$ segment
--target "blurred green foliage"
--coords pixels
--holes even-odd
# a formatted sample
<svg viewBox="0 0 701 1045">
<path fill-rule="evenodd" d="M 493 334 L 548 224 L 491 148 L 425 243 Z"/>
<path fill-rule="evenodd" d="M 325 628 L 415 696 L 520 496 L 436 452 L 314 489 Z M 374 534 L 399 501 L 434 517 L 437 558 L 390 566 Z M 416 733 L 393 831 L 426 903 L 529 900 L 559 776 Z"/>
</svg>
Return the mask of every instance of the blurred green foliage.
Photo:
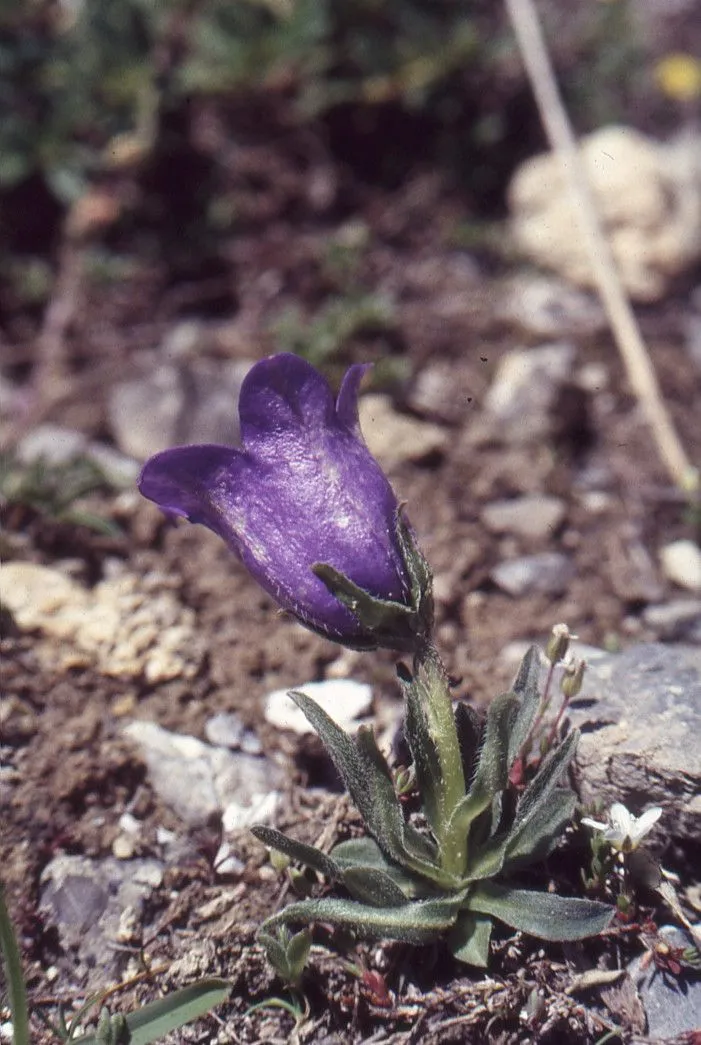
<svg viewBox="0 0 701 1045">
<path fill-rule="evenodd" d="M 0 228 L 9 227 L 15 249 L 41 256 L 46 244 L 30 247 L 12 205 L 3 205 L 9 194 L 36 178 L 58 206 L 53 223 L 94 184 L 135 170 L 156 153 L 174 155 L 174 138 L 191 151 L 190 105 L 208 105 L 224 118 L 224 133 L 236 137 L 232 116 L 240 99 L 267 92 L 285 101 L 284 123 L 324 119 L 332 151 L 348 160 L 348 150 L 367 154 L 356 161 L 376 171 L 391 169 L 394 185 L 412 164 L 432 161 L 453 167 L 479 197 L 506 175 L 518 158 L 532 148 L 537 119 L 503 7 L 486 0 L 0 0 Z M 585 89 L 572 94 L 601 117 L 604 109 L 615 109 L 635 64 L 630 32 L 626 32 L 627 2 L 587 7 L 585 33 L 577 23 L 585 53 Z M 217 186 L 205 185 L 198 198 L 198 221 L 214 226 L 217 209 Z M 41 295 L 34 270 L 19 273 L 17 296 L 30 301 Z M 378 128 L 375 136 L 348 141 L 363 109 Z M 494 154 L 508 139 L 508 160 L 495 175 Z M 345 108 L 354 112 L 349 124 L 327 122 Z M 564 45 L 567 63 L 577 62 L 577 41 Z M 6 274 L 7 234 L 0 249 L 0 261 Z M 386 153 L 384 169 L 370 154 Z M 195 176 L 185 171 L 181 180 L 192 182 Z"/>
</svg>

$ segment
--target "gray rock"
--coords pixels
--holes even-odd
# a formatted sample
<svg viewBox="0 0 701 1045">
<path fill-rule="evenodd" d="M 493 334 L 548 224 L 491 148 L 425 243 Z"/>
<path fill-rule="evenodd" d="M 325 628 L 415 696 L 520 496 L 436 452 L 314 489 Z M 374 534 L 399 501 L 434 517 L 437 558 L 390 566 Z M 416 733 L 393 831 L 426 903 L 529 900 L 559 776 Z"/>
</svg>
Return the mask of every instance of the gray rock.
<svg viewBox="0 0 701 1045">
<path fill-rule="evenodd" d="M 653 961 L 647 968 L 642 968 L 642 956 L 635 959 L 628 967 L 629 974 L 636 986 L 647 1017 L 647 1031 L 650 1038 L 670 1040 L 701 1027 L 701 975 L 685 969 L 677 977 L 657 969 Z M 666 925 L 659 928 L 659 935 L 673 947 L 693 947 L 692 939 L 674 925 Z"/>
<path fill-rule="evenodd" d="M 386 469 L 393 469 L 405 461 L 420 461 L 444 451 L 448 442 L 448 433 L 442 426 L 397 412 L 389 396 L 378 394 L 363 395 L 359 402 L 360 423 L 364 437 L 371 452 Z"/>
<path fill-rule="evenodd" d="M 591 335 L 605 328 L 606 320 L 602 307 L 593 296 L 558 279 L 536 274 L 530 274 L 511 281 L 506 286 L 501 309 L 504 318 L 516 323 L 524 330 L 538 337 L 567 337 L 579 335 Z"/>
<path fill-rule="evenodd" d="M 258 755 L 262 753 L 262 746 L 258 737 L 252 730 L 246 728 L 240 717 L 235 712 L 222 712 L 207 720 L 204 727 L 205 736 L 211 744 L 236 750 L 241 750 L 252 755 Z"/>
<path fill-rule="evenodd" d="M 271 795 L 277 796 L 276 788 L 282 785 L 282 771 L 268 760 L 210 745 L 192 736 L 174 734 L 151 722 L 135 721 L 125 727 L 124 733 L 138 745 L 148 768 L 151 784 L 163 802 L 184 821 L 193 826 L 200 826 L 219 816 L 234 802 L 239 809 L 254 810 Z"/>
<path fill-rule="evenodd" d="M 191 443 L 213 443 L 236 444 L 239 437 L 237 405 L 241 384 L 251 364 L 245 361 L 227 362 L 193 358 L 178 359 L 176 354 L 174 361 L 163 364 L 136 379 L 123 382 L 115 387 L 110 396 L 108 410 L 111 427 L 118 446 L 126 453 L 140 460 L 170 446 Z"/>
<path fill-rule="evenodd" d="M 676 599 L 668 603 L 650 606 L 646 608 L 643 614 L 644 623 L 655 630 L 659 638 L 668 641 L 678 641 L 682 640 L 694 643 L 701 643 L 701 599 Z"/>
<path fill-rule="evenodd" d="M 563 521 L 566 510 L 564 503 L 558 498 L 537 494 L 519 497 L 514 499 L 495 501 L 487 505 L 482 512 L 482 520 L 487 529 L 496 534 L 509 533 L 528 539 L 536 540 L 551 536 L 553 532 Z"/>
<path fill-rule="evenodd" d="M 679 586 L 695 592 L 701 591 L 701 549 L 693 540 L 677 540 L 667 545 L 660 550 L 660 558 L 663 571 L 668 579 Z"/>
<path fill-rule="evenodd" d="M 470 370 L 451 360 L 430 362 L 419 372 L 407 394 L 407 405 L 418 414 L 426 416 L 435 421 L 453 425 L 463 422 L 473 408 L 475 395 L 474 380 Z"/>
<path fill-rule="evenodd" d="M 650 805 L 660 805 L 665 812 L 658 828 L 676 838 L 697 840 L 701 832 L 701 650 L 685 646 L 670 647 L 660 644 L 641 644 L 619 654 L 589 652 L 582 691 L 570 707 L 570 721 L 583 731 L 576 756 L 583 802 L 598 800 L 608 806 L 619 800 L 635 814 Z"/>
<path fill-rule="evenodd" d="M 163 864 L 151 859 L 124 861 L 109 858 L 98 861 L 84 857 L 64 854 L 54 858 L 42 872 L 40 910 L 47 925 L 56 927 L 63 949 L 76 954 L 79 961 L 88 970 L 89 982 L 94 987 L 104 988 L 126 965 L 130 953 L 120 949 L 126 919 L 138 926 L 145 901 L 162 882 Z M 90 978 L 94 974 L 95 984 Z"/>
<path fill-rule="evenodd" d="M 553 409 L 559 392 L 566 383 L 571 380 L 576 359 L 576 348 L 568 343 L 555 343 L 524 350 L 517 350 L 507 353 L 500 362 L 495 378 L 485 398 L 485 410 L 475 435 L 477 439 L 491 439 L 522 444 L 537 441 L 550 435 Z"/>
<path fill-rule="evenodd" d="M 85 455 L 88 443 L 86 437 L 80 432 L 61 426 L 47 423 L 37 426 L 22 438 L 17 448 L 17 455 L 23 463 L 30 464 L 43 460 L 47 465 L 60 466 Z"/>
<path fill-rule="evenodd" d="M 570 559 L 563 554 L 555 552 L 542 553 L 505 561 L 497 565 L 490 574 L 492 580 L 501 589 L 514 597 L 520 597 L 529 594 L 541 594 L 558 595 L 565 592 L 574 575 L 574 567 Z"/>
<path fill-rule="evenodd" d="M 358 719 L 370 711 L 373 697 L 371 686 L 351 679 L 330 678 L 322 681 L 305 683 L 294 688 L 308 695 L 343 729 L 348 730 L 359 727 Z M 270 693 L 265 702 L 265 718 L 271 725 L 300 734 L 313 733 L 313 728 L 302 712 L 289 697 L 289 688 Z"/>
</svg>

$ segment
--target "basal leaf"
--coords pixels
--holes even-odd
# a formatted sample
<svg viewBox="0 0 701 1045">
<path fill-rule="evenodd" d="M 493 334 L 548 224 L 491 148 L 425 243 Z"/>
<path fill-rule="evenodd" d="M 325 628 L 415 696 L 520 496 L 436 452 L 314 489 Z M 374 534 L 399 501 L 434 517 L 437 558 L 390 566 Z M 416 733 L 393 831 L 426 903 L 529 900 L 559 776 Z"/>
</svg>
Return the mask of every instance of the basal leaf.
<svg viewBox="0 0 701 1045">
<path fill-rule="evenodd" d="M 473 707 L 463 702 L 456 702 L 455 707 L 455 713 L 456 727 L 463 765 L 463 771 L 466 782 L 471 782 L 474 777 L 483 735 L 485 720 Z"/>
<path fill-rule="evenodd" d="M 511 689 L 520 699 L 519 710 L 513 725 L 509 741 L 508 764 L 510 769 L 529 735 L 539 709 L 541 698 L 540 676 L 541 670 L 541 654 L 537 646 L 533 645 L 528 650 L 522 661 Z"/>
<path fill-rule="evenodd" d="M 126 1015 L 126 1021 L 130 1036 L 128 1045 L 148 1045 L 209 1012 L 228 998 L 232 985 L 224 979 L 204 979 Z M 99 1045 L 95 1035 L 87 1035 L 80 1038 L 81 1045 Z"/>
<path fill-rule="evenodd" d="M 518 711 L 518 699 L 514 694 L 508 693 L 495 698 L 488 710 L 484 739 L 474 780 L 467 795 L 458 806 L 454 815 L 454 831 L 467 837 L 472 822 L 486 809 L 490 807 L 496 794 L 508 785 L 508 755 L 511 730 Z"/>
<path fill-rule="evenodd" d="M 292 859 L 309 867 L 332 880 L 340 880 L 341 874 L 333 859 L 315 847 L 298 841 L 273 828 L 263 825 L 253 825 L 251 830 L 255 837 L 265 845 L 282 853 Z"/>
<path fill-rule="evenodd" d="M 489 947 L 492 929 L 492 922 L 490 918 L 475 913 L 471 911 L 461 911 L 454 926 L 448 936 L 448 943 L 453 956 L 464 963 L 483 968 L 488 965 Z"/>
<path fill-rule="evenodd" d="M 413 899 L 431 895 L 430 883 L 418 875 L 412 875 L 403 868 L 388 861 L 372 838 L 366 837 L 343 841 L 335 846 L 331 856 L 342 870 L 349 868 L 366 868 L 379 870 L 385 872 L 405 895 Z"/>
<path fill-rule="evenodd" d="M 554 941 L 573 941 L 596 935 L 608 926 L 615 912 L 611 906 L 593 900 L 561 897 L 557 895 L 513 888 L 488 882 L 480 882 L 470 894 L 464 906 L 473 912 L 497 918 L 513 929 L 523 931 L 542 939 Z"/>
<path fill-rule="evenodd" d="M 387 872 L 377 868 L 372 868 L 352 866 L 347 868 L 343 872 L 343 883 L 354 898 L 359 901 L 375 907 L 392 907 L 401 906 L 409 902 L 408 898 Z"/>
<path fill-rule="evenodd" d="M 378 939 L 382 938 L 395 939 L 414 944 L 421 944 L 435 939 L 452 926 L 465 896 L 464 891 L 451 897 L 412 902 L 400 907 L 373 908 L 356 901 L 330 898 L 312 899 L 292 904 L 265 922 L 263 929 L 268 932 L 277 925 L 321 922 L 348 929 L 361 938 Z"/>
<path fill-rule="evenodd" d="M 573 815 L 576 804 L 576 796 L 570 789 L 558 788 L 548 795 L 547 801 L 542 802 L 521 827 L 509 837 L 505 853 L 504 868 L 510 868 L 545 859 L 554 848 Z"/>
</svg>

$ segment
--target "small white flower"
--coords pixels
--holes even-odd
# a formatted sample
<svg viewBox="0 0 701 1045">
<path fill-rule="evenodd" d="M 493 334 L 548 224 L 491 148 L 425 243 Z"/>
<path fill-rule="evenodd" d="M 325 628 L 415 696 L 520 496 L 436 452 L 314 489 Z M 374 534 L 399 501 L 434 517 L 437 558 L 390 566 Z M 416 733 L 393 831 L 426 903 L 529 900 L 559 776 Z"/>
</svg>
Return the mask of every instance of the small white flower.
<svg viewBox="0 0 701 1045">
<path fill-rule="evenodd" d="M 605 840 L 615 849 L 624 853 L 637 849 L 645 837 L 652 829 L 662 814 L 662 809 L 658 807 L 651 807 L 639 817 L 634 816 L 623 804 L 617 802 L 610 807 L 608 823 L 602 823 L 589 818 L 583 818 L 582 823 L 598 831 L 603 832 Z"/>
</svg>

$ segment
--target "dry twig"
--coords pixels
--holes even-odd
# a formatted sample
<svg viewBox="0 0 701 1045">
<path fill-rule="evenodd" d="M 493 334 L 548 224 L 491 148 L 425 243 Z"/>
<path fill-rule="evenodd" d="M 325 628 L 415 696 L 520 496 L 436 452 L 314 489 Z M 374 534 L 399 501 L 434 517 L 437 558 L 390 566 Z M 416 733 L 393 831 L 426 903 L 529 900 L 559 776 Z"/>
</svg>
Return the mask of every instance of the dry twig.
<svg viewBox="0 0 701 1045">
<path fill-rule="evenodd" d="M 589 256 L 596 285 L 634 392 L 642 408 L 667 471 L 675 483 L 688 494 L 699 491 L 699 473 L 689 460 L 662 397 L 654 370 L 628 298 L 625 293 L 609 244 L 604 234 L 568 116 L 560 95 L 539 18 L 533 0 L 505 0 L 524 63 L 551 147 L 560 160 Z"/>
</svg>

